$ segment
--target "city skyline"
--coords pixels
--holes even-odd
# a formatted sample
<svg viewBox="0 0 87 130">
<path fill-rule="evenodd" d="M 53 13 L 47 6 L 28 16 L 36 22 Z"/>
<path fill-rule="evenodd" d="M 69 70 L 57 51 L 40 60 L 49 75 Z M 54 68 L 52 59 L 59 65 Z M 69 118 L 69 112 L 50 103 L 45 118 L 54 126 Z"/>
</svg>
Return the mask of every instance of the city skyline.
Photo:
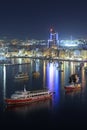
<svg viewBox="0 0 87 130">
<path fill-rule="evenodd" d="M 86 30 L 87 22 L 87 16 L 86 11 L 87 13 L 87 7 L 86 9 L 87 2 L 85 1 L 82 2 L 77 0 L 75 1 L 70 0 L 72 1 L 65 0 L 67 1 L 61 0 L 63 1 L 57 0 L 52 1 L 48 0 L 44 1 L 36 0 L 37 1 L 32 0 L 26 1 L 28 0 L 22 1 L 13 1 L 9 0 L 7 1 L 3 0 L 5 1 L 1 1 L 0 6 L 0 36 L 4 36 L 2 35 L 17 37 L 32 39 L 32 38 L 37 39 L 48 39 L 49 35 L 49 29 L 53 27 L 58 33 L 60 38 L 62 39 L 67 37 L 69 39 L 71 36 L 72 34 L 73 38 L 84 37 L 86 37 L 87 35 L 87 28 Z"/>
</svg>

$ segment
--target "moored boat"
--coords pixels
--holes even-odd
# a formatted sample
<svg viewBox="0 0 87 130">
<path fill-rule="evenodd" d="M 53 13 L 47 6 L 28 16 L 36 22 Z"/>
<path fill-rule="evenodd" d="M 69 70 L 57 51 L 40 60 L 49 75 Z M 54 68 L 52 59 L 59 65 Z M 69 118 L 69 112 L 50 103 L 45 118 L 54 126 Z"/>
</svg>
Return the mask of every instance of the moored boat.
<svg viewBox="0 0 87 130">
<path fill-rule="evenodd" d="M 33 102 L 39 101 L 47 99 L 51 99 L 51 98 L 53 94 L 53 92 L 48 91 L 50 90 L 46 90 L 32 91 L 26 91 L 26 89 L 23 90 L 25 91 L 17 91 L 13 94 L 12 94 L 11 98 L 6 98 L 5 101 L 8 105 L 14 105 L 27 104 Z"/>
<path fill-rule="evenodd" d="M 35 78 L 39 78 L 40 77 L 40 73 L 35 71 L 36 72 L 32 72 L 32 76 Z"/>
<path fill-rule="evenodd" d="M 64 87 L 66 91 L 70 91 L 77 90 L 81 88 L 81 84 L 80 83 L 78 84 L 74 84 L 76 85 L 72 84 L 68 85 L 64 86 Z"/>
<path fill-rule="evenodd" d="M 19 74 L 16 74 L 14 78 L 17 80 L 18 79 L 28 79 L 29 77 L 30 76 L 26 73 L 20 72 L 17 73 Z"/>
</svg>

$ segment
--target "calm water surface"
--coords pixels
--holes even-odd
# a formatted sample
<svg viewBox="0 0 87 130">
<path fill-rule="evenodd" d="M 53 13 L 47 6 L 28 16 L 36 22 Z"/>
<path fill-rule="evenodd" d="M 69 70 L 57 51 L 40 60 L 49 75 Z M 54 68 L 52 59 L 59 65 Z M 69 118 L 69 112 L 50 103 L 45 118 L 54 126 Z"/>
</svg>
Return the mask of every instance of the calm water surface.
<svg viewBox="0 0 87 130">
<path fill-rule="evenodd" d="M 41 128 L 47 129 L 54 128 L 52 129 L 63 128 L 67 128 L 69 129 L 74 128 L 74 129 L 87 127 L 86 123 L 87 117 L 87 83 L 86 78 L 87 80 L 87 75 L 83 67 L 81 70 L 78 66 L 81 64 L 78 62 L 62 62 L 62 64 L 61 64 L 57 61 L 50 61 L 34 60 L 30 60 L 29 64 L 22 65 L 4 66 L 0 66 L 0 124 L 3 128 L 4 129 L 6 127 L 10 129 L 14 128 L 19 129 L 25 128 L 30 129 L 43 129 Z M 52 100 L 48 100 L 27 105 L 19 107 L 15 107 L 11 108 L 6 106 L 7 105 L 3 102 L 5 97 L 10 97 L 15 91 L 19 90 L 23 90 L 23 89 L 25 85 L 27 90 L 37 90 L 45 88 L 47 88 L 50 90 L 55 91 L 55 93 L 52 98 Z M 64 85 L 68 84 L 69 76 L 74 73 L 78 73 L 80 77 L 80 80 L 82 84 L 82 89 L 71 93 L 66 93 L 64 89 Z M 22 72 L 26 72 L 30 75 L 28 80 L 22 80 L 18 81 L 14 79 L 15 74 L 20 71 Z M 32 73 L 34 71 L 39 71 L 40 73 L 40 77 L 38 78 L 33 78 Z M 59 69 L 59 65 L 60 67 L 62 69 Z"/>
</svg>

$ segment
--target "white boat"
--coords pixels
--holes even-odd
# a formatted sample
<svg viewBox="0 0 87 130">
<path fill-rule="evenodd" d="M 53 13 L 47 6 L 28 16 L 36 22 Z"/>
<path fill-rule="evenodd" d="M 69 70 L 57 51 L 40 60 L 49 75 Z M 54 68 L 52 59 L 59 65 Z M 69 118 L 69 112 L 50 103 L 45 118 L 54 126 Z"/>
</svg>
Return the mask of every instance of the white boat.
<svg viewBox="0 0 87 130">
<path fill-rule="evenodd" d="M 50 90 L 45 90 L 31 91 L 26 91 L 25 87 L 24 90 L 25 91 L 17 91 L 13 94 L 12 94 L 11 98 L 6 98 L 5 101 L 8 105 L 14 105 L 27 104 L 31 102 L 42 101 L 40 100 L 50 99 L 52 96 L 53 92 L 48 91 Z"/>
<path fill-rule="evenodd" d="M 29 78 L 29 75 L 27 73 L 19 72 L 18 71 L 18 75 L 17 73 L 14 78 L 17 79 L 25 79 Z"/>
</svg>

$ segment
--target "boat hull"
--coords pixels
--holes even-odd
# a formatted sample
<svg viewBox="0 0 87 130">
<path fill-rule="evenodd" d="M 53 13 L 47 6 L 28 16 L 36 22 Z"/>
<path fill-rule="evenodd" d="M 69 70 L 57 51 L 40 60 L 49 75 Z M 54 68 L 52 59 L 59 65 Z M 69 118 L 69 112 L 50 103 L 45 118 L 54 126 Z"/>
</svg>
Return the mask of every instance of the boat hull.
<svg viewBox="0 0 87 130">
<path fill-rule="evenodd" d="M 73 91 L 81 89 L 81 84 L 77 84 L 79 85 L 69 85 L 64 87 L 66 91 Z"/>
<path fill-rule="evenodd" d="M 39 101 L 43 100 L 50 99 L 52 98 L 52 94 L 48 95 L 42 96 L 33 97 L 22 99 L 5 99 L 5 101 L 7 104 L 8 105 L 17 105 L 26 104 Z"/>
</svg>

